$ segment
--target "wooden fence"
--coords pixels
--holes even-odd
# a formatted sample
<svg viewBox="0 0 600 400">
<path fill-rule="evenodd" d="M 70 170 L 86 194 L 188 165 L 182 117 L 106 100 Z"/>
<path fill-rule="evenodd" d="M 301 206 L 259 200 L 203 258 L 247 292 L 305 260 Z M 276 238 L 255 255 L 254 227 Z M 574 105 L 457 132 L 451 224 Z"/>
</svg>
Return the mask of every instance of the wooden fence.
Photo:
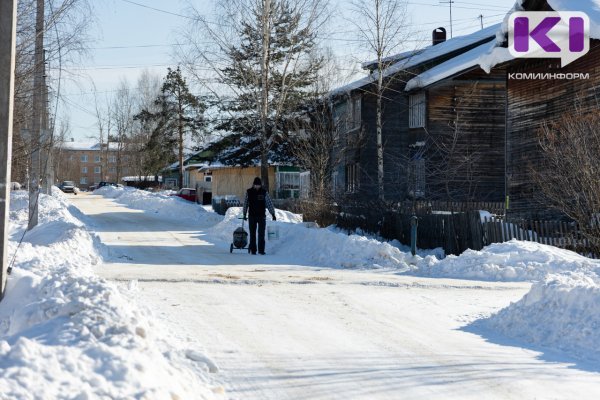
<svg viewBox="0 0 600 400">
<path fill-rule="evenodd" d="M 441 201 L 418 201 L 414 202 L 410 201 L 399 203 L 398 211 L 405 213 L 430 214 L 440 211 L 452 212 L 456 213 L 473 211 L 484 210 L 488 211 L 493 215 L 505 215 L 505 204 L 501 202 L 463 202 Z"/>
<path fill-rule="evenodd" d="M 515 239 L 523 241 L 530 241 L 553 246 L 574 251 L 586 256 L 594 258 L 600 258 L 600 254 L 595 253 L 593 244 L 589 239 L 582 236 L 579 226 L 575 222 L 557 221 L 511 220 L 505 220 L 501 217 L 484 218 L 482 222 L 483 238 L 484 245 L 495 243 L 500 243 Z"/>
<path fill-rule="evenodd" d="M 594 253 L 592 243 L 582 236 L 577 224 L 563 221 L 531 221 L 521 220 L 506 221 L 503 216 L 482 218 L 478 211 L 418 214 L 418 228 L 417 247 L 422 248 L 443 248 L 447 254 L 460 254 L 468 249 L 479 250 L 492 243 L 500 243 L 515 239 L 525 241 L 531 241 L 554 246 L 574 251 L 589 257 L 600 258 L 600 254 Z M 338 213 L 337 225 L 344 229 L 351 230 L 360 229 L 367 232 L 377 233 L 387 240 L 396 239 L 404 244 L 410 244 L 411 213 L 388 212 L 382 213 L 375 210 L 356 209 L 349 212 Z"/>
</svg>

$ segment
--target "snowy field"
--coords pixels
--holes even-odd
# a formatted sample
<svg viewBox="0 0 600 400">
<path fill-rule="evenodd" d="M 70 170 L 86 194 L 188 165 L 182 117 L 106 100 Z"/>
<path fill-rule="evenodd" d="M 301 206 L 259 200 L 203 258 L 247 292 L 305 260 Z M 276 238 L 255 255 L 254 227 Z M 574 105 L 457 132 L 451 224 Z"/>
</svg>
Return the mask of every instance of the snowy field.
<svg viewBox="0 0 600 400">
<path fill-rule="evenodd" d="M 105 187 L 90 195 L 41 197 L 39 226 L 27 234 L 18 252 L 5 299 L 0 304 L 0 398 L 131 398 L 382 399 L 411 398 L 598 398 L 600 394 L 600 263 L 569 252 L 544 245 L 514 241 L 439 259 L 424 251 L 414 258 L 400 245 L 326 228 L 310 228 L 301 223 L 301 217 L 277 209 L 277 221 L 267 225 L 278 230 L 279 239 L 267 242 L 267 256 L 250 256 L 244 250 L 228 254 L 232 231 L 240 224 L 240 209 L 230 209 L 224 217 L 175 197 L 123 188 Z M 26 193 L 14 192 L 11 207 L 11 255 L 26 226 Z"/>
</svg>

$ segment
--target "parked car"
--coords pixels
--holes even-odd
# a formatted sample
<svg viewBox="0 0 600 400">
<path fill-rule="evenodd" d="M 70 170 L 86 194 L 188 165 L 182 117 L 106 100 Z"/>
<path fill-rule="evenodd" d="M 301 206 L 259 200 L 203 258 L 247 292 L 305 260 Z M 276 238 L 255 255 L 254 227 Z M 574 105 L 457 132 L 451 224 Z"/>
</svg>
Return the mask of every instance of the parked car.
<svg viewBox="0 0 600 400">
<path fill-rule="evenodd" d="M 171 195 L 174 196 L 180 197 L 182 198 L 189 201 L 196 202 L 196 190 L 191 188 L 182 188 L 176 193 Z"/>
<path fill-rule="evenodd" d="M 116 183 L 112 182 L 108 182 L 102 181 L 96 186 L 99 188 L 106 186 L 112 186 L 117 187 L 120 186 Z"/>
<path fill-rule="evenodd" d="M 63 181 L 58 185 L 59 189 L 65 193 L 75 193 L 76 195 L 76 190 L 75 183 L 72 181 Z"/>
</svg>

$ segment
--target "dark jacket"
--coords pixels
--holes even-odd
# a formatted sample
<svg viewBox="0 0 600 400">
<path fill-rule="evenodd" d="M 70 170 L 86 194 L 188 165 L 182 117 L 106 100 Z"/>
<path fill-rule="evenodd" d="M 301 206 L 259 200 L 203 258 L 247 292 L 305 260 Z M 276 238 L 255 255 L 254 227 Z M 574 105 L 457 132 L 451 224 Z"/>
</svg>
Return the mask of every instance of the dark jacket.
<svg viewBox="0 0 600 400">
<path fill-rule="evenodd" d="M 271 199 L 268 193 L 263 187 L 257 190 L 253 188 L 247 190 L 245 199 L 244 203 L 243 214 L 245 216 L 249 214 L 250 216 L 264 218 L 265 216 L 266 208 L 274 217 L 275 211 Z"/>
</svg>

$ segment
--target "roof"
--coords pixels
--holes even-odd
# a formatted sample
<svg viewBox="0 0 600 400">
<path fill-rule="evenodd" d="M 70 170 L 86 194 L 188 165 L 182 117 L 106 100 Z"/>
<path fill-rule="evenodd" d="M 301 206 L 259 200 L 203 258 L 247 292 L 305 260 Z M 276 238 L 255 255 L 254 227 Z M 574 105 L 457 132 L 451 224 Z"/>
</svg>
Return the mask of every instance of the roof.
<svg viewBox="0 0 600 400">
<path fill-rule="evenodd" d="M 496 34 L 496 46 L 486 55 L 482 56 L 479 63 L 482 69 L 488 72 L 495 66 L 501 63 L 513 60 L 514 58 L 505 46 L 508 32 L 508 22 L 512 14 L 517 11 L 527 11 L 523 6 L 524 0 L 517 0 L 514 6 L 507 14 L 500 28 Z M 593 39 L 600 39 L 600 0 L 546 0 L 547 4 L 555 11 L 581 11 L 586 13 L 590 19 L 590 37 Z"/>
<path fill-rule="evenodd" d="M 513 8 L 509 11 L 504 20 L 497 30 L 495 39 L 436 66 L 420 74 L 408 82 L 405 89 L 407 91 L 426 87 L 437 82 L 473 68 L 478 67 L 489 73 L 494 66 L 513 60 L 514 58 L 506 47 L 504 47 L 508 30 L 508 20 L 514 11 L 523 11 L 523 0 L 518 0 Z M 590 34 L 593 39 L 600 39 L 600 0 L 547 0 L 548 4 L 556 11 L 583 11 L 589 16 L 591 25 Z"/>
<path fill-rule="evenodd" d="M 481 57 L 489 52 L 491 48 L 495 47 L 495 43 L 493 40 L 471 50 L 434 67 L 420 74 L 408 82 L 404 90 L 408 91 L 426 87 L 434 83 L 447 78 L 465 70 L 478 66 L 480 57 Z"/>
<path fill-rule="evenodd" d="M 434 46 L 432 45 L 401 59 L 384 70 L 383 75 L 387 77 L 402 71 L 410 69 L 450 54 L 475 45 L 485 43 L 490 41 L 495 37 L 496 33 L 500 28 L 500 24 L 497 24 L 471 34 L 452 38 Z M 374 72 L 368 76 L 332 91 L 330 95 L 334 96 L 360 88 L 376 81 L 378 77 L 378 72 Z"/>
<path fill-rule="evenodd" d="M 146 182 L 155 182 L 156 178 L 155 176 L 141 176 L 143 177 L 135 176 L 126 176 L 120 179 L 125 182 L 137 182 L 141 181 Z M 162 182 L 162 176 L 158 176 L 158 182 Z"/>
<path fill-rule="evenodd" d="M 100 143 L 98 142 L 69 141 L 61 143 L 62 148 L 66 150 L 83 151 L 100 151 Z M 109 143 L 109 150 L 117 150 L 117 143 L 113 142 Z"/>
</svg>

